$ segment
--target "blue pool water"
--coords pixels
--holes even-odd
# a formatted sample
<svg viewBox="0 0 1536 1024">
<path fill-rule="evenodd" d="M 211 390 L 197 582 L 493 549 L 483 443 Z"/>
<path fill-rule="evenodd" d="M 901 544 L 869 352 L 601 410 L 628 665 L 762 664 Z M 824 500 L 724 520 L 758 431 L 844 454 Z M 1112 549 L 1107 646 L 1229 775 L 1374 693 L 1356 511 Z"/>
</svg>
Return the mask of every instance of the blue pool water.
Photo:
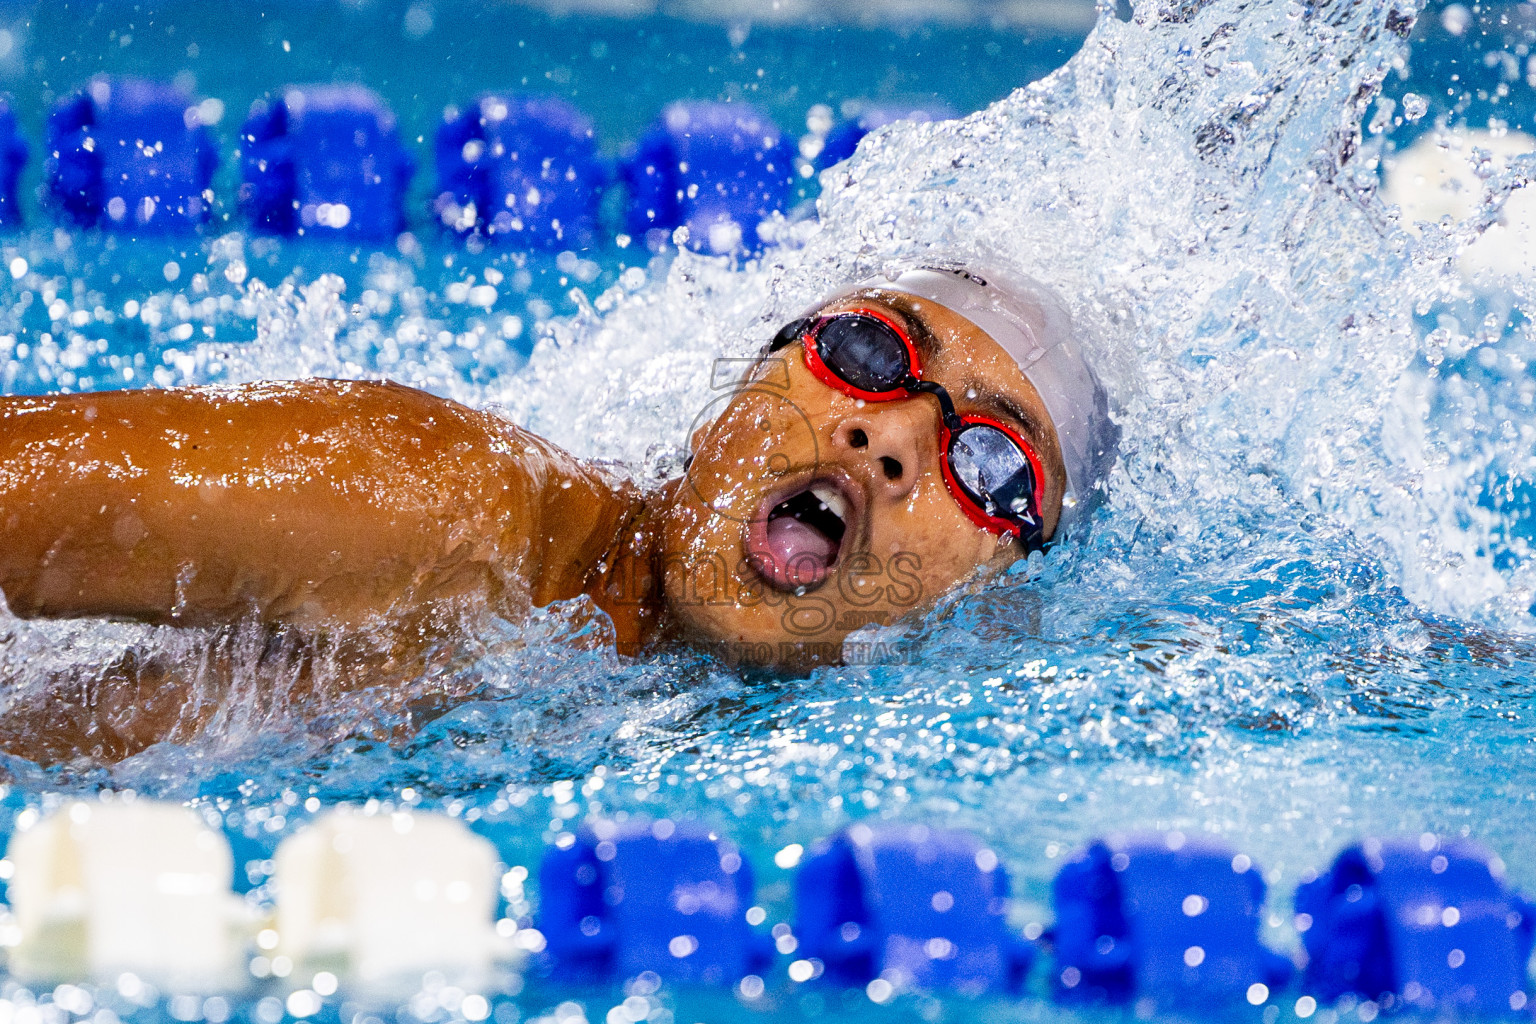
<svg viewBox="0 0 1536 1024">
<path fill-rule="evenodd" d="M 585 109 L 615 154 L 673 97 L 751 99 L 798 138 L 811 106 L 874 98 L 945 102 L 972 121 L 898 128 L 819 183 L 805 178 L 786 243 L 746 262 L 607 244 L 575 254 L 469 253 L 425 223 L 430 174 L 418 175 L 411 237 L 381 251 L 251 237 L 230 205 L 228 227 L 182 243 L 59 231 L 29 198 L 27 229 L 0 239 L 3 264 L 26 266 L 0 290 L 0 387 L 12 393 L 320 375 L 389 377 L 507 413 L 581 455 L 614 460 L 643 481 L 677 472 L 687 425 L 708 400 L 712 359 L 746 354 L 816 293 L 925 246 L 1001 254 L 1058 288 L 1098 330 L 1095 355 L 1115 395 L 1124 442 L 1107 504 L 1073 542 L 948 596 L 917 621 L 859 635 L 849 665 L 799 675 L 743 674 L 689 649 L 629 660 L 583 642 L 584 619 L 564 608 L 446 640 L 439 666 L 405 695 L 364 692 L 320 711 L 237 693 L 212 725 L 115 765 L 7 763 L 9 813 L 106 786 L 191 802 L 221 817 L 258 903 L 271 850 L 320 809 L 345 801 L 433 807 L 472 821 L 511 863 L 535 864 L 545 844 L 589 815 L 697 816 L 740 841 L 774 921 L 791 913 L 789 876 L 773 855 L 859 818 L 891 818 L 973 829 L 1014 872 L 1020 922 L 1048 920 L 1048 881 L 1072 849 L 1108 830 L 1167 827 L 1225 837 L 1263 865 L 1272 893 L 1267 943 L 1296 947 L 1285 900 L 1299 878 L 1362 833 L 1475 835 L 1504 856 L 1513 881 L 1536 891 L 1532 741 L 1536 570 L 1530 548 L 1536 457 L 1529 280 L 1461 280 L 1447 263 L 1466 226 L 1408 236 L 1375 194 L 1379 162 L 1439 122 L 1535 128 L 1528 57 L 1536 20 L 1526 4 L 1430 9 L 1405 41 L 1389 4 L 1227 3 L 1140 6 L 1135 20 L 1074 18 L 1021 25 L 1005 7 L 944 8 L 823 26 L 792 14 L 599 16 L 379 3 L 6 6 L 0 13 L 0 80 L 34 141 L 50 104 L 96 72 L 174 76 L 227 109 L 217 128 L 226 151 L 251 99 L 288 81 L 359 80 L 381 92 L 410 138 L 429 138 L 442 107 L 488 87 L 549 88 Z M 0 668 L 12 723 L 129 651 L 183 667 L 226 652 L 258 693 L 310 652 L 299 639 L 0 618 Z M 693 990 L 666 994 L 676 1019 L 794 1018 L 833 1008 L 873 1019 L 1098 1019 L 1100 1011 L 1059 1009 L 1039 976 L 1022 1002 L 904 999 L 891 1006 L 780 982 L 760 1005 Z M 600 1020 L 623 994 L 530 984 L 498 1002 L 498 1024 L 545 1015 Z M 1353 99 L 1379 76 L 1397 114 Z M 1294 1000 L 1241 1012 L 1266 1021 L 1295 1019 Z M 490 308 L 470 304 L 467 287 L 495 280 Z M 1423 117 L 1403 119 L 1409 94 L 1425 99 Z M 256 1020 L 258 987 L 237 1011 Z"/>
</svg>

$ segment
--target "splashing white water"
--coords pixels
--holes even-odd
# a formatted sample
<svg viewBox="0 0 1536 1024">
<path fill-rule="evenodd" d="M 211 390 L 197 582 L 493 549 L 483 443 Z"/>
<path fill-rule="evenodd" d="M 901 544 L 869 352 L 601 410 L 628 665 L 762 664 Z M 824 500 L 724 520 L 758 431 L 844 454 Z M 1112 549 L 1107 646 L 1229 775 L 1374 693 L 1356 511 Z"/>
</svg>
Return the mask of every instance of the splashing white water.
<svg viewBox="0 0 1536 1024">
<path fill-rule="evenodd" d="M 1477 433 L 1436 406 L 1460 378 L 1440 365 L 1440 349 L 1524 343 L 1516 327 L 1422 336 L 1414 317 L 1468 298 L 1447 259 L 1496 218 L 1503 195 L 1526 180 L 1514 171 L 1494 182 L 1473 220 L 1408 235 L 1378 194 L 1378 153 L 1360 127 L 1380 83 L 1404 48 L 1412 10 L 1395 3 L 1232 2 L 1139 5 L 1129 24 L 1105 16 L 1077 56 L 1059 72 L 962 121 L 894 126 L 868 137 L 852 161 L 826 172 L 818 226 L 746 269 L 681 255 L 664 287 L 617 300 L 617 308 L 561 324 L 505 399 L 522 420 L 579 451 L 641 463 L 658 440 L 681 447 L 689 413 L 705 404 L 712 355 L 746 356 L 782 321 L 827 290 L 935 249 L 1000 259 L 1057 288 L 1098 337 L 1093 356 L 1115 399 L 1123 446 L 1101 527 L 1127 539 L 1147 523 L 1168 534 L 1167 557 L 1190 564 L 1210 559 L 1213 523 L 1242 523 L 1248 531 L 1299 530 L 1335 537 L 1338 556 L 1382 558 L 1411 599 L 1428 609 L 1526 631 L 1536 577 L 1528 560 L 1494 566 L 1499 514 L 1479 506 L 1480 482 L 1495 462 L 1522 461 L 1528 447 L 1471 444 Z"/>
<path fill-rule="evenodd" d="M 1313 705 L 1285 689 L 1330 678 L 1329 644 L 1285 633 L 1315 627 L 1352 649 L 1422 648 L 1412 614 L 1362 628 L 1351 605 L 1380 592 L 1373 563 L 1422 610 L 1528 631 L 1536 568 L 1486 489 L 1490 473 L 1510 480 L 1536 463 L 1524 363 L 1535 348 L 1516 312 L 1530 302 L 1517 291 L 1492 304 L 1452 270 L 1452 257 L 1498 216 L 1502 198 L 1523 182 L 1520 165 L 1492 176 L 1471 220 L 1405 233 L 1378 194 L 1378 144 L 1360 131 L 1377 86 L 1404 50 L 1412 11 L 1388 2 L 1219 1 L 1140 5 L 1129 23 L 1106 12 L 1079 54 L 1053 75 L 962 121 L 892 126 L 870 135 L 852 160 L 825 173 L 819 221 L 780 224 L 781 245 L 747 264 L 680 253 L 651 285 L 637 267 L 571 318 L 547 320 L 527 365 L 506 342 L 524 328 L 489 319 L 454 326 L 417 278 L 422 262 L 376 256 L 355 295 L 334 278 L 271 289 L 248 280 L 244 244 L 230 236 L 216 243 L 209 278 L 233 283 L 246 341 L 186 345 L 166 362 L 176 383 L 298 375 L 387 376 L 507 413 L 580 455 L 614 461 L 645 480 L 677 472 L 690 427 L 736 370 L 780 324 L 827 291 L 937 250 L 1003 261 L 1055 288 L 1092 332 L 1092 358 L 1111 391 L 1123 439 L 1107 502 L 1085 534 L 993 585 L 967 589 L 910 630 L 884 636 L 918 645 L 907 679 L 939 695 L 946 671 L 1025 671 L 1046 650 L 1118 679 L 1125 652 L 1106 636 L 1111 626 L 1181 653 L 1166 690 L 1187 708 L 1225 707 L 1224 719 L 1307 721 Z M 1192 728 L 1177 706 L 1140 730 L 1130 747 L 1158 750 Z M 525 667 L 489 637 L 477 669 L 485 679 L 519 674 Z M 1055 687 L 1090 705 L 1096 684 L 1064 672 Z M 572 664 L 540 671 L 546 687 L 591 669 L 577 654 Z M 1271 649 L 1229 637 L 1280 620 Z M 1240 614 L 1224 612 L 1249 590 L 1267 588 Z M 1120 743 L 1106 721 L 1093 725 L 1102 747 Z M 657 713 L 681 722 L 697 703 Z M 1492 375 L 1496 388 L 1469 382 L 1473 370 Z M 648 681 L 650 667 L 621 670 Z"/>
</svg>

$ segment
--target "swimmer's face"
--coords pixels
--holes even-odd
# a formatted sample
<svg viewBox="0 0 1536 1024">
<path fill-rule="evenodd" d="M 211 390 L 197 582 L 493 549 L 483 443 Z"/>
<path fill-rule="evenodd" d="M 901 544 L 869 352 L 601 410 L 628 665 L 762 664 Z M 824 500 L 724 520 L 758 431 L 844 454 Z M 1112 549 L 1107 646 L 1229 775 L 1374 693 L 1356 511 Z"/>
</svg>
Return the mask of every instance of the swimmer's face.
<svg viewBox="0 0 1536 1024">
<path fill-rule="evenodd" d="M 663 520 L 664 586 L 670 611 L 695 638 L 721 645 L 725 656 L 749 662 L 835 660 L 847 634 L 868 623 L 885 624 L 926 605 L 982 566 L 1006 564 L 1024 553 L 1018 542 L 978 528 L 958 505 L 942 478 L 939 402 L 927 395 L 882 402 L 861 402 L 818 380 L 806 365 L 803 341 L 764 358 L 716 418 L 694 436 L 692 464 Z M 827 305 L 822 313 L 875 308 L 905 326 L 921 355 L 923 377 L 946 387 L 960 412 L 990 415 L 1012 426 L 1034 445 L 1044 467 L 1042 514 L 1048 539 L 1058 523 L 1066 473 L 1053 425 L 1039 395 L 1011 357 L 978 327 L 942 306 L 893 292 L 871 289 Z"/>
</svg>

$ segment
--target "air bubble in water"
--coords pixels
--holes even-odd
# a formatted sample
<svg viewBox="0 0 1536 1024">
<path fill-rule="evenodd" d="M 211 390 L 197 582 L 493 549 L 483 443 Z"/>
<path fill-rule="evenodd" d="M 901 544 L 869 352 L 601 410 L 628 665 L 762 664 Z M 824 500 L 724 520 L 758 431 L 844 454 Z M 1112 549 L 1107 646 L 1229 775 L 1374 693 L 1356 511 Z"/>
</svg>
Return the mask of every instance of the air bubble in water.
<svg viewBox="0 0 1536 1024">
<path fill-rule="evenodd" d="M 1467 7 L 1459 3 L 1453 3 L 1444 8 L 1441 14 L 1441 24 L 1445 31 L 1454 36 L 1462 36 L 1471 25 L 1472 15 Z"/>
</svg>

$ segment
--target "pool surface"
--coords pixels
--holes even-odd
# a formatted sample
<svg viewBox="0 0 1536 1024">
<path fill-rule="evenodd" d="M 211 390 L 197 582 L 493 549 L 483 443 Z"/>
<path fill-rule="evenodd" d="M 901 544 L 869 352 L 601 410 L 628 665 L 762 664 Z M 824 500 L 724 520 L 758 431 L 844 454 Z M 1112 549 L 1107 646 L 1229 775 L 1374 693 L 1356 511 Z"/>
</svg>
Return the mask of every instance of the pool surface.
<svg viewBox="0 0 1536 1024">
<path fill-rule="evenodd" d="M 506 414 L 560 444 L 652 483 L 679 472 L 688 425 L 710 401 L 714 359 L 746 357 L 817 294 L 927 247 L 1006 257 L 1059 290 L 1095 330 L 1094 356 L 1115 398 L 1123 442 L 1107 502 L 1069 543 L 949 594 L 916 620 L 856 633 L 841 667 L 753 674 L 687 648 L 627 660 L 596 642 L 580 606 L 447 638 L 433 669 L 404 693 L 361 692 L 322 711 L 267 698 L 300 660 L 344 672 L 301 637 L 0 618 L 1 731 L 15 737 L 54 699 L 128 656 L 173 668 L 230 660 L 236 684 L 203 680 L 225 714 L 120 763 L 42 767 L 8 756 L 3 822 L 103 788 L 191 803 L 231 837 L 244 898 L 260 907 L 277 843 L 335 804 L 432 809 L 470 822 L 508 864 L 535 868 L 546 846 L 588 819 L 697 819 L 735 840 L 755 870 L 768 927 L 793 915 L 791 849 L 863 820 L 912 822 L 974 831 L 1013 873 L 1017 927 L 1050 922 L 1050 878 L 1090 837 L 1134 829 L 1220 837 L 1260 864 L 1270 891 L 1263 941 L 1286 953 L 1299 945 L 1288 900 L 1300 880 L 1364 834 L 1474 837 L 1502 856 L 1512 882 L 1536 893 L 1529 829 L 1536 809 L 1536 413 L 1530 272 L 1461 274 L 1455 256 L 1535 164 L 1485 167 L 1491 206 L 1410 232 L 1377 192 L 1385 167 L 1434 127 L 1536 129 L 1536 16 L 1528 4 L 1431 5 L 1411 28 L 1406 4 L 1229 0 L 1093 12 L 1087 6 L 919 5 L 829 23 L 798 9 L 731 18 L 703 8 L 605 12 L 317 0 L 313 3 L 0 6 L 0 81 L 34 150 L 22 187 L 25 227 L 0 239 L 0 379 L 6 394 L 321 376 L 386 377 Z M 968 120 L 896 126 L 820 179 L 801 175 L 777 243 L 755 256 L 719 257 L 611 237 L 578 252 L 466 247 L 433 225 L 428 144 L 443 108 L 491 87 L 558 93 L 592 117 L 602 151 L 617 156 L 673 98 L 755 101 L 797 142 L 870 99 L 944 104 Z M 96 73 L 170 78 L 223 105 L 215 226 L 203 237 L 157 239 L 61 228 L 37 201 L 46 110 Z M 288 82 L 362 81 L 389 102 L 418 161 L 407 234 L 380 247 L 252 234 L 235 205 L 234 133 L 253 99 Z M 653 1021 L 773 1019 L 1122 1020 L 1126 1010 L 1060 1005 L 1039 965 L 1020 1000 L 850 993 L 791 981 L 780 953 L 762 995 L 685 987 L 644 993 Z M 626 992 L 527 979 L 486 994 L 495 1022 L 613 1020 Z M 294 1004 L 261 1003 L 281 982 L 254 978 L 228 1011 L 243 1021 L 279 1024 Z M 63 1023 L 76 1015 L 9 985 L 0 1014 Z M 464 1018 L 427 998 L 366 1010 L 404 1024 Z M 1273 1023 L 1299 1018 L 1296 990 L 1220 1013 Z M 104 993 L 98 1006 L 145 1023 L 173 1016 L 165 1001 Z M 306 1016 L 355 1024 L 365 1004 L 344 989 Z M 1315 1012 L 1324 1023 L 1374 1015 L 1350 1002 Z"/>
</svg>

